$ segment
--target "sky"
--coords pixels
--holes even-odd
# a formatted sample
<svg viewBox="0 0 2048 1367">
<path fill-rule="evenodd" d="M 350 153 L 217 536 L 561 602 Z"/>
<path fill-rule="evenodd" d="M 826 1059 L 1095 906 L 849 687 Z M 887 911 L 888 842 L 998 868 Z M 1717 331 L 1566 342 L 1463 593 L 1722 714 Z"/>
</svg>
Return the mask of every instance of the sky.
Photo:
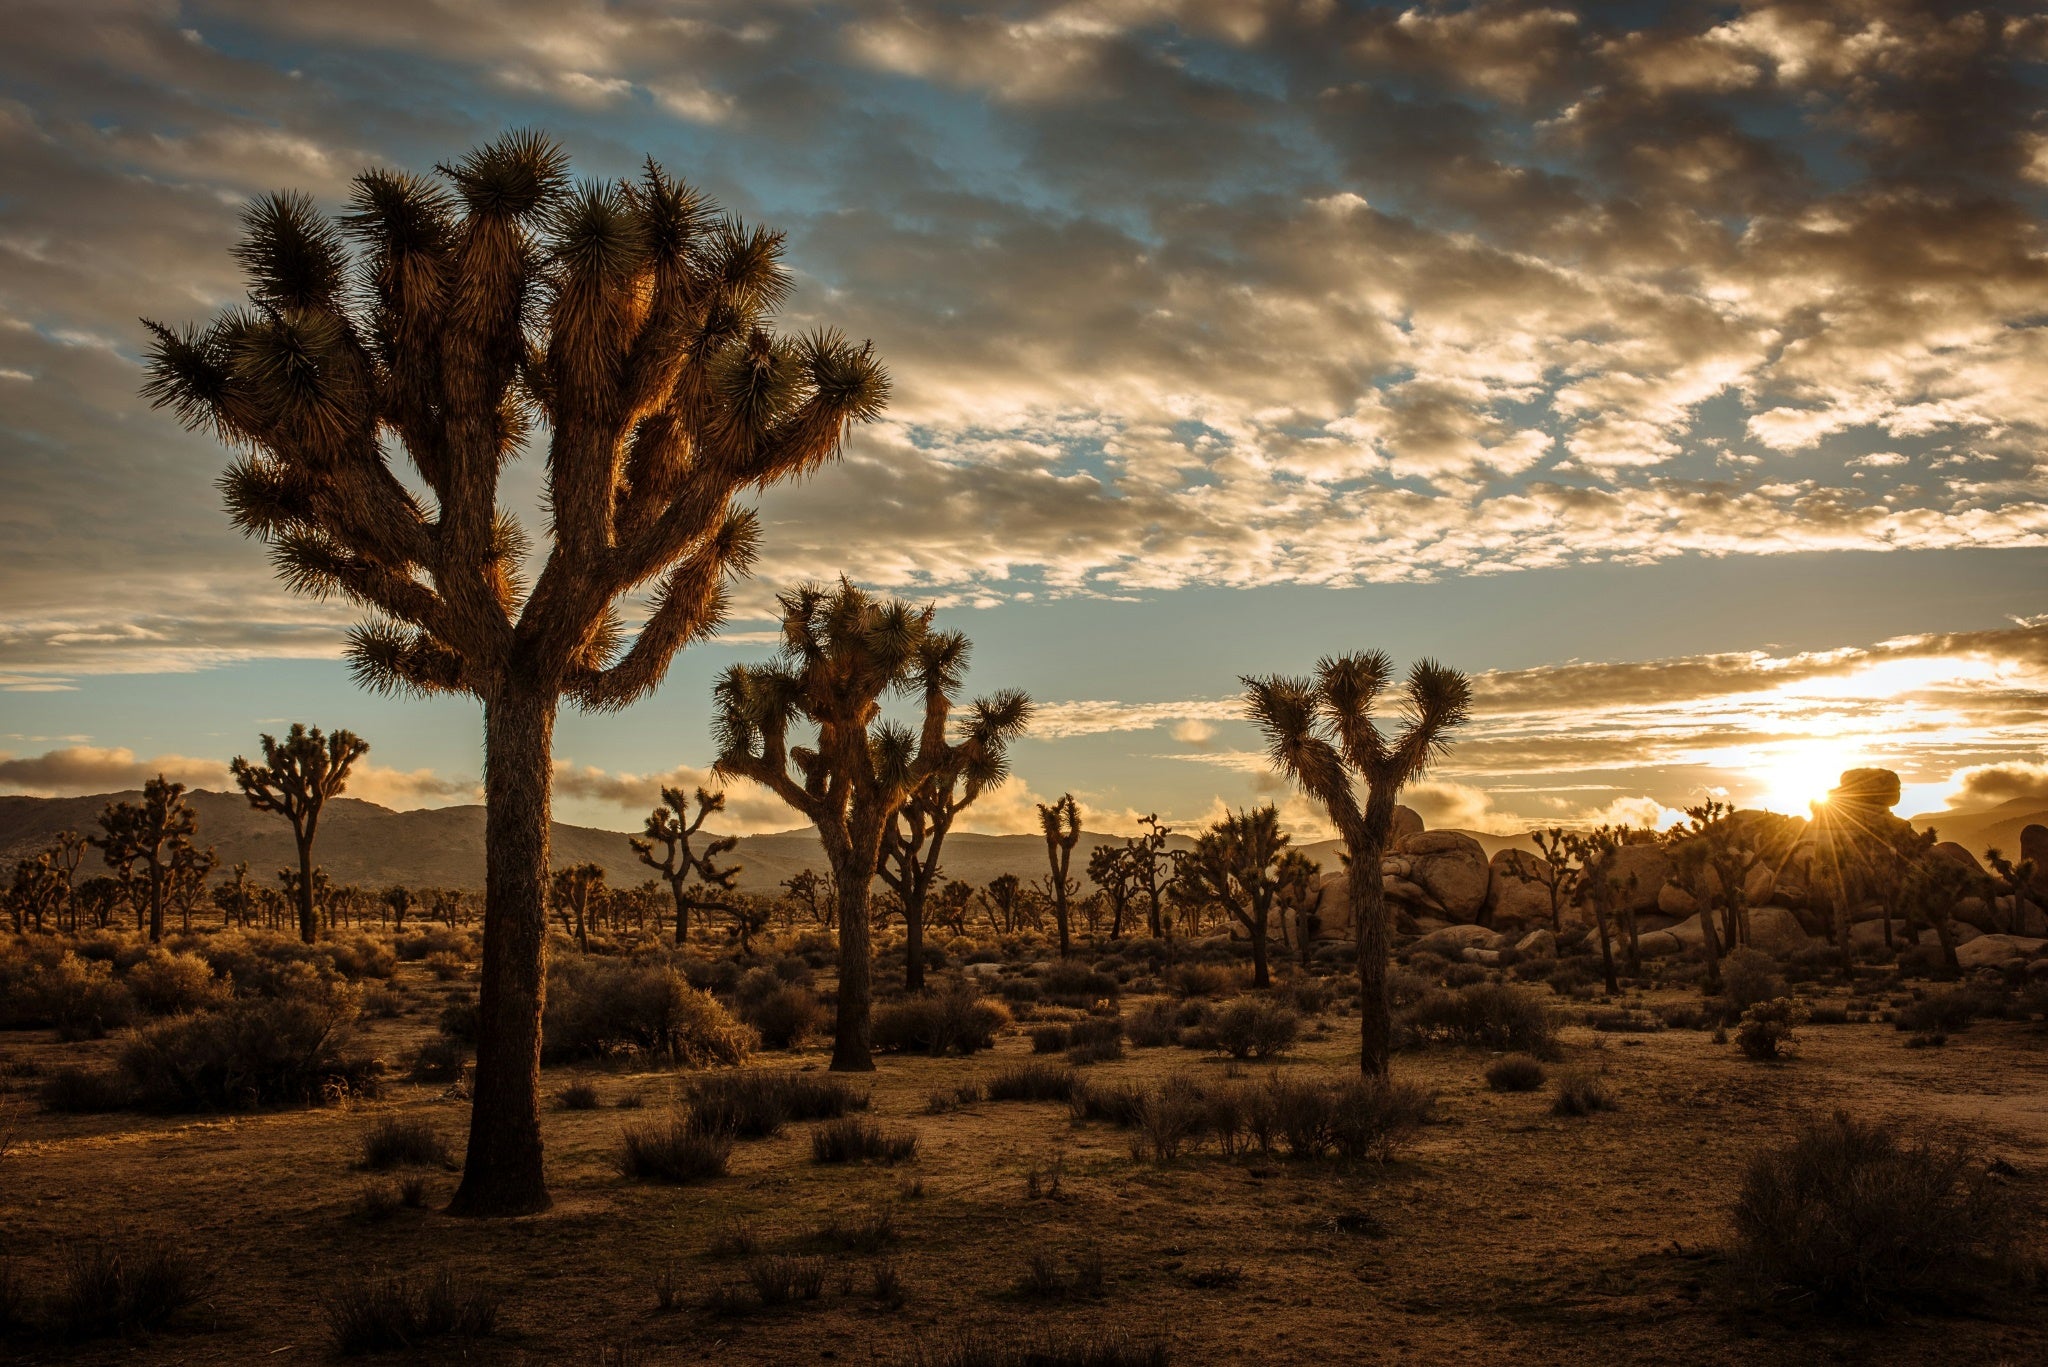
<svg viewBox="0 0 2048 1367">
<path fill-rule="evenodd" d="M 198 322 L 241 297 L 230 249 L 251 196 L 293 187 L 336 209 L 366 166 L 428 170 L 513 126 L 547 129 L 590 177 L 628 176 L 650 154 L 743 218 L 784 230 L 796 285 L 780 322 L 871 337 L 895 379 L 891 407 L 825 472 L 762 498 L 763 553 L 722 638 L 686 651 L 654 697 L 614 716 L 563 715 L 557 735 L 557 819 L 627 828 L 669 783 L 706 778 L 710 683 L 726 665 L 771 654 L 776 590 L 834 574 L 938 607 L 976 646 L 969 692 L 1020 686 L 1041 704 L 1007 783 L 962 823 L 986 831 L 1035 829 L 1034 803 L 1072 790 L 1094 829 L 1129 831 L 1149 811 L 1184 826 L 1269 800 L 1297 832 L 1321 834 L 1315 811 L 1274 778 L 1241 711 L 1239 675 L 1307 671 L 1319 656 L 1372 647 L 1469 671 L 1476 715 L 1410 800 L 1431 824 L 1509 831 L 1547 822 L 1660 821 L 1708 795 L 1798 812 L 1853 764 L 1897 769 L 1912 812 L 2048 795 L 2048 18 L 2028 3 L 1340 4 L 1303 0 L 1103 0 L 1099 3 L 554 3 L 477 0 L 12 0 L 0 92 L 0 793 L 94 793 L 156 773 L 222 788 L 226 759 L 293 721 L 357 730 L 373 747 L 350 792 L 398 807 L 476 801 L 482 725 L 474 702 L 379 699 L 353 688 L 340 655 L 347 608 L 290 597 L 225 518 L 214 483 L 228 455 L 140 399 L 141 317 Z M 753 832 L 798 824 L 769 794 L 735 787 L 729 824 Z M 534 526 L 540 448 L 509 470 L 504 498 Z"/>
</svg>

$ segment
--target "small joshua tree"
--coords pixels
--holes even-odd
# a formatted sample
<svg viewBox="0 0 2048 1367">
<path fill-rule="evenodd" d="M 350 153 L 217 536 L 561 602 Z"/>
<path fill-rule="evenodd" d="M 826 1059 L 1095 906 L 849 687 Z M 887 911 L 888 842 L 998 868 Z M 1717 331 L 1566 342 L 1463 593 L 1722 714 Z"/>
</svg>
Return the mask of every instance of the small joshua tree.
<svg viewBox="0 0 2048 1367">
<path fill-rule="evenodd" d="M 1197 837 L 1193 852 L 1180 863 L 1179 878 L 1197 900 L 1218 903 L 1248 931 L 1253 954 L 1255 988 L 1270 988 L 1267 946 L 1270 913 L 1280 894 L 1281 882 L 1278 865 L 1290 837 L 1279 829 L 1277 810 L 1269 805 L 1248 813 L 1242 811 L 1230 814 Z"/>
<path fill-rule="evenodd" d="M 928 898 L 939 873 L 942 847 L 956 819 L 985 792 L 1004 783 L 1008 776 L 1008 743 L 1014 733 L 988 723 L 1006 720 L 1000 713 L 974 713 L 944 764 L 937 765 L 890 822 L 884 840 L 880 877 L 901 901 L 906 930 L 906 989 L 917 992 L 925 987 L 923 942 Z M 971 647 L 964 636 L 956 632 L 931 632 L 921 642 L 918 671 L 926 695 L 927 715 L 931 716 L 932 695 L 950 696 L 962 686 Z"/>
<path fill-rule="evenodd" d="M 1170 931 L 1170 920 L 1164 915 L 1162 893 L 1172 880 L 1176 860 L 1166 848 L 1172 828 L 1161 823 L 1155 813 L 1140 818 L 1141 834 L 1127 840 L 1126 847 L 1138 888 L 1146 894 L 1149 935 L 1158 938 Z"/>
<path fill-rule="evenodd" d="M 1014 934 L 1021 926 L 1024 888 L 1021 880 L 1015 873 L 1003 873 L 992 880 L 976 894 L 982 902 L 992 930 L 999 934 Z"/>
<path fill-rule="evenodd" d="M 574 935 L 582 952 L 589 953 L 589 927 L 606 893 L 606 874 L 604 868 L 596 863 L 587 862 L 563 867 L 555 872 L 551 881 L 551 899 L 558 913 L 562 915 L 566 930 Z"/>
<path fill-rule="evenodd" d="M 720 866 L 714 861 L 738 847 L 738 836 L 710 839 L 701 853 L 692 852 L 692 841 L 701 833 L 706 817 L 725 808 L 725 793 L 696 789 L 697 814 L 686 822 L 690 801 L 681 789 L 664 786 L 661 790 L 663 805 L 655 807 L 646 819 L 643 836 L 628 838 L 641 862 L 657 871 L 669 884 L 675 907 L 675 944 L 680 947 L 687 943 L 690 912 L 694 909 L 710 909 L 722 905 L 718 898 L 693 898 L 686 889 L 693 874 L 704 885 L 724 893 L 733 890 L 741 865 Z M 662 846 L 662 858 L 654 858 L 655 845 Z"/>
<path fill-rule="evenodd" d="M 1991 873 L 1995 891 L 2012 902 L 2007 928 L 2010 934 L 2023 934 L 2027 919 L 2026 915 L 2039 875 L 2035 862 L 2029 858 L 2016 862 L 2006 857 L 1999 848 L 1992 847 L 1985 850 L 1985 862 Z"/>
<path fill-rule="evenodd" d="M 264 760 L 259 766 L 238 755 L 231 761 L 231 774 L 254 810 L 282 814 L 292 826 L 299 863 L 298 897 L 299 930 L 302 941 L 310 944 L 317 938 L 318 924 L 312 900 L 313 847 L 320 817 L 328 799 L 343 792 L 352 765 L 370 750 L 368 744 L 346 729 L 323 735 L 322 730 L 294 722 L 282 743 L 268 733 L 260 737 Z"/>
<path fill-rule="evenodd" d="M 1618 852 L 1626 842 L 1626 829 L 1604 824 L 1588 832 L 1572 833 L 1568 836 L 1568 848 L 1581 869 L 1580 886 L 1593 912 L 1601 949 L 1605 993 L 1610 996 L 1619 992 L 1619 985 L 1613 950 L 1615 921 L 1622 903 L 1633 890 L 1633 873 L 1624 881 L 1617 871 Z"/>
<path fill-rule="evenodd" d="M 386 888 L 381 896 L 382 905 L 390 911 L 394 930 L 402 931 L 406 917 L 416 903 L 415 893 L 408 885 L 395 884 Z"/>
<path fill-rule="evenodd" d="M 1276 905 L 1284 914 L 1283 927 L 1289 921 L 1293 924 L 1299 961 L 1304 969 L 1310 965 L 1314 941 L 1320 930 L 1320 920 L 1317 910 L 1321 895 L 1320 885 L 1321 865 L 1298 850 L 1282 850 L 1275 867 Z"/>
<path fill-rule="evenodd" d="M 186 786 L 159 775 L 145 783 L 142 803 L 110 803 L 98 818 L 102 833 L 89 839 L 129 888 L 139 914 L 146 911 L 148 935 L 152 943 L 162 939 L 165 907 L 176 864 L 188 854 L 197 825 L 197 814 L 185 803 Z"/>
<path fill-rule="evenodd" d="M 1077 887 L 1070 875 L 1072 853 L 1081 836 L 1081 814 L 1071 793 L 1065 794 L 1053 804 L 1036 804 L 1046 845 L 1050 869 L 1047 886 L 1059 936 L 1059 954 L 1063 959 L 1071 956 L 1070 918 L 1071 901 Z"/>
<path fill-rule="evenodd" d="M 796 340 L 773 335 L 771 314 L 789 288 L 778 234 L 744 227 L 650 160 L 638 180 L 570 184 L 564 153 L 542 135 L 513 132 L 426 177 L 380 169 L 357 177 L 348 216 L 331 221 L 303 195 L 277 194 L 252 205 L 237 258 L 248 274 L 250 301 L 195 332 L 155 326 L 147 393 L 186 422 L 246 451 L 221 481 L 236 525 L 268 543 L 288 584 L 319 596 L 339 593 L 369 611 L 349 645 L 358 680 L 379 690 L 474 696 L 484 709 L 487 881 L 474 1091 L 464 1175 L 449 1208 L 460 1215 L 513 1216 L 547 1208 L 539 1095 L 554 720 L 564 697 L 586 710 L 618 710 L 657 687 L 678 649 L 717 628 L 727 577 L 745 570 L 757 525 L 733 500 L 835 458 L 850 424 L 879 416 L 888 379 L 869 349 L 822 330 Z M 498 498 L 504 467 L 530 444 L 543 459 L 548 548 L 535 574 L 525 566 L 529 537 Z M 652 600 L 629 644 L 617 604 L 632 593 Z M 402 448 L 416 478 L 402 478 L 390 458 Z"/>
<path fill-rule="evenodd" d="M 1546 891 L 1552 931 L 1561 933 L 1563 909 L 1572 903 L 1580 888 L 1582 870 L 1575 865 L 1575 854 L 1570 833 L 1560 826 L 1529 832 L 1540 858 L 1534 861 L 1515 860 L 1507 865 L 1509 875 L 1523 882 L 1534 882 Z"/>
<path fill-rule="evenodd" d="M 1388 1075 L 1391 1027 L 1386 990 L 1389 930 L 1385 896 L 1377 873 L 1389 839 L 1399 791 L 1449 745 L 1449 733 L 1465 722 L 1470 710 L 1470 685 L 1463 674 L 1431 661 L 1420 661 L 1410 669 L 1405 691 L 1406 726 L 1392 739 L 1383 736 L 1371 712 L 1392 678 L 1392 661 L 1381 651 L 1321 659 L 1312 678 L 1287 677 L 1245 678 L 1248 715 L 1266 737 L 1272 763 L 1326 809 L 1350 856 L 1348 898 L 1357 941 L 1361 994 L 1361 1070 L 1369 1078 Z"/>
<path fill-rule="evenodd" d="M 1087 875 L 1108 899 L 1112 914 L 1110 936 L 1112 940 L 1120 939 L 1123 933 L 1127 911 L 1139 888 L 1139 874 L 1134 850 L 1129 846 L 1115 846 L 1104 844 L 1091 851 L 1087 866 Z"/>
<path fill-rule="evenodd" d="M 869 902 L 888 825 L 923 785 L 958 762 L 958 747 L 976 732 L 1012 739 L 1027 725 L 1031 704 L 1021 693 L 1007 692 L 976 702 L 960 740 L 948 740 L 954 692 L 931 669 L 932 609 L 872 597 L 843 579 L 833 588 L 808 584 L 781 594 L 784 656 L 773 664 L 728 668 L 714 689 L 719 774 L 750 779 L 770 789 L 816 826 L 837 886 L 840 957 L 833 1070 L 870 1071 L 871 972 Z M 924 716 L 919 732 L 880 718 L 881 698 L 894 691 L 922 697 Z M 789 729 L 799 722 L 815 729 L 814 745 L 790 746 Z"/>
</svg>

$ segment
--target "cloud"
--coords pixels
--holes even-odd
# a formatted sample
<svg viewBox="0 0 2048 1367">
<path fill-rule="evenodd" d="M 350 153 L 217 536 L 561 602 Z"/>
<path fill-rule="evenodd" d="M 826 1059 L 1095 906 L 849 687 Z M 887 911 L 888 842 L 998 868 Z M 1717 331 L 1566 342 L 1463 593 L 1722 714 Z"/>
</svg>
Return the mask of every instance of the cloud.
<svg viewBox="0 0 2048 1367">
<path fill-rule="evenodd" d="M 1206 749 L 1218 733 L 1216 727 L 1208 721 L 1189 719 L 1175 723 L 1168 732 L 1173 739 L 1197 749 Z"/>
<path fill-rule="evenodd" d="M 222 762 L 171 754 L 140 761 L 131 749 L 78 745 L 52 750 L 36 756 L 0 755 L 0 789 L 37 796 L 75 796 L 135 790 L 159 774 L 189 786 L 219 790 L 231 787 L 226 767 Z"/>
<path fill-rule="evenodd" d="M 1960 770 L 1951 777 L 1952 790 L 1946 801 L 1952 809 L 1975 810 L 2023 799 L 2048 804 L 2048 764 L 2024 761 L 2015 761 L 1991 765 L 1977 766 Z"/>
<path fill-rule="evenodd" d="M 400 810 L 457 803 L 476 803 L 483 801 L 483 789 L 479 779 L 447 776 L 425 768 L 406 771 L 364 762 L 356 766 L 350 773 L 345 795 Z"/>
<path fill-rule="evenodd" d="M 681 788 L 687 795 L 700 787 L 727 795 L 725 810 L 710 823 L 721 833 L 751 834 L 782 831 L 808 824 L 783 802 L 753 782 L 718 779 L 710 770 L 681 765 L 663 773 L 641 774 L 612 771 L 557 758 L 554 764 L 554 792 L 557 799 L 614 807 L 642 815 L 660 803 L 663 787 Z"/>
</svg>

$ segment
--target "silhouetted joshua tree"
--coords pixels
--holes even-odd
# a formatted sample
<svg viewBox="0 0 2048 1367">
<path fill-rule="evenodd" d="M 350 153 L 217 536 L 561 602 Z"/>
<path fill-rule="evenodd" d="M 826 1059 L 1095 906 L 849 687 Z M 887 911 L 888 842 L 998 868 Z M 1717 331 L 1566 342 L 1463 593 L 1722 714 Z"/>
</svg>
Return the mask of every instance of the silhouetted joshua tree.
<svg viewBox="0 0 2048 1367">
<path fill-rule="evenodd" d="M 1141 886 L 1136 853 L 1131 846 L 1115 846 L 1104 844 L 1091 850 L 1087 866 L 1087 875 L 1108 898 L 1112 914 L 1110 937 L 1113 941 L 1122 937 L 1127 909 Z"/>
<path fill-rule="evenodd" d="M 148 395 L 246 452 L 221 482 L 236 525 L 267 542 L 288 585 L 319 596 L 340 593 L 371 613 L 349 644 L 358 681 L 380 690 L 474 695 L 484 708 L 487 890 L 474 1093 L 465 1169 L 450 1212 L 504 1217 L 547 1208 L 538 1094 L 554 716 L 563 697 L 588 710 L 617 710 L 656 687 L 676 650 L 713 630 L 723 615 L 725 577 L 743 571 L 755 547 L 756 523 L 733 499 L 833 459 L 851 423 L 879 415 L 888 383 L 872 352 L 829 331 L 778 339 L 767 326 L 788 285 L 778 234 L 743 227 L 650 160 L 637 182 L 569 181 L 564 153 L 544 136 L 518 131 L 441 168 L 439 180 L 381 169 L 357 177 L 349 215 L 330 221 L 299 193 L 255 202 L 236 256 L 249 276 L 250 302 L 195 332 L 155 326 Z M 497 499 L 502 471 L 541 426 L 549 547 L 536 575 L 524 572 L 528 537 Z M 629 645 L 615 605 L 624 594 L 651 589 L 650 605 Z M 417 481 L 400 478 L 387 453 L 403 448 Z"/>
<path fill-rule="evenodd" d="M 1464 674 L 1425 659 L 1408 672 L 1404 700 L 1405 726 L 1392 740 L 1383 736 L 1371 713 L 1392 678 L 1392 663 L 1382 651 L 1321 659 L 1312 678 L 1289 677 L 1245 678 L 1248 715 L 1266 737 L 1272 764 L 1326 809 L 1350 856 L 1348 898 L 1356 938 L 1361 989 L 1361 1069 L 1368 1077 L 1387 1075 L 1392 1032 L 1386 993 L 1389 929 L 1380 869 L 1400 789 L 1448 747 L 1450 733 L 1467 720 L 1471 690 Z"/>
<path fill-rule="evenodd" d="M 810 584 L 781 593 L 784 654 L 771 665 L 733 665 L 715 685 L 716 773 L 760 782 L 816 825 L 837 886 L 840 958 L 833 1070 L 872 1071 L 869 1041 L 871 982 L 869 903 L 885 833 L 894 817 L 928 781 L 959 761 L 959 742 L 947 741 L 953 688 L 932 673 L 933 652 L 926 650 L 933 612 L 896 600 L 874 598 L 843 579 L 833 588 Z M 1006 692 L 976 702 L 964 731 L 1013 738 L 1026 726 L 1031 706 L 1022 693 Z M 892 691 L 921 696 L 924 714 L 920 732 L 880 718 L 881 698 Z M 815 728 L 815 744 L 791 747 L 788 732 L 796 722 Z"/>
<path fill-rule="evenodd" d="M 1283 912 L 1283 941 L 1285 926 L 1290 920 L 1293 925 L 1299 962 L 1304 969 L 1310 965 L 1314 941 L 1321 929 L 1319 913 L 1321 864 L 1297 850 L 1288 849 L 1282 852 L 1275 867 L 1276 893 L 1275 905 Z"/>
<path fill-rule="evenodd" d="M 880 877 L 901 901 L 906 930 L 906 989 L 923 990 L 925 969 L 923 943 L 928 897 L 941 869 L 941 849 L 957 817 L 988 790 L 1004 783 L 1008 776 L 1008 743 L 1014 733 L 988 723 L 1006 720 L 1000 713 L 976 711 L 968 720 L 946 763 L 934 768 L 890 822 L 884 837 Z M 926 697 L 927 719 L 933 715 L 931 693 L 949 697 L 961 687 L 972 647 L 959 632 L 928 632 L 921 644 L 918 671 Z"/>
<path fill-rule="evenodd" d="M 330 735 L 294 722 L 282 743 L 267 733 L 260 737 L 264 758 L 261 766 L 237 755 L 230 766 L 232 776 L 254 809 L 284 815 L 292 827 L 299 863 L 298 898 L 299 930 L 302 941 L 311 944 L 317 937 L 318 923 L 312 899 L 312 853 L 320 816 L 327 800 L 343 791 L 352 765 L 370 750 L 368 744 L 348 730 L 337 730 Z"/>
<path fill-rule="evenodd" d="M 143 883 L 142 900 L 137 901 L 138 914 L 146 911 L 148 936 L 153 943 L 162 939 L 165 904 L 176 865 L 190 858 L 191 838 L 197 827 L 197 816 L 185 802 L 185 784 L 172 782 L 161 774 L 145 782 L 142 803 L 109 803 L 98 818 L 102 834 L 89 837 L 90 843 L 101 850 L 106 861 L 130 887 L 131 900 L 135 895 L 135 882 Z"/>
<path fill-rule="evenodd" d="M 1279 861 L 1290 838 L 1279 829 L 1277 811 L 1270 805 L 1248 813 L 1241 811 L 1228 815 L 1198 836 L 1192 853 L 1180 863 L 1179 878 L 1200 899 L 1219 904 L 1246 929 L 1252 946 L 1255 988 L 1270 988 L 1267 943 L 1270 914 L 1281 890 Z"/>
<path fill-rule="evenodd" d="M 1078 888 L 1070 876 L 1072 853 L 1081 835 L 1081 814 L 1071 793 L 1065 794 L 1053 804 L 1036 804 L 1047 851 L 1050 869 L 1047 887 L 1059 937 L 1059 956 L 1064 959 L 1071 956 L 1070 916 L 1071 900 Z"/>
<path fill-rule="evenodd" d="M 655 807 L 646 819 L 643 836 L 628 838 L 642 863 L 656 870 L 669 884 L 675 907 L 675 944 L 682 947 L 687 941 L 690 912 L 694 909 L 713 909 L 724 905 L 719 899 L 691 897 L 686 886 L 693 875 L 705 886 L 725 893 L 733 889 L 742 865 L 720 866 L 714 861 L 738 847 L 738 836 L 710 839 L 701 853 L 693 853 L 692 844 L 708 816 L 725 808 L 725 793 L 696 788 L 697 814 L 686 822 L 690 800 L 680 788 L 662 787 L 663 805 Z M 662 857 L 657 861 L 653 852 L 656 845 L 662 846 Z"/>
<path fill-rule="evenodd" d="M 563 919 L 566 932 L 574 935 L 582 952 L 589 953 L 589 928 L 607 892 L 605 869 L 593 861 L 562 867 L 552 877 L 550 891 L 552 904 Z"/>
</svg>

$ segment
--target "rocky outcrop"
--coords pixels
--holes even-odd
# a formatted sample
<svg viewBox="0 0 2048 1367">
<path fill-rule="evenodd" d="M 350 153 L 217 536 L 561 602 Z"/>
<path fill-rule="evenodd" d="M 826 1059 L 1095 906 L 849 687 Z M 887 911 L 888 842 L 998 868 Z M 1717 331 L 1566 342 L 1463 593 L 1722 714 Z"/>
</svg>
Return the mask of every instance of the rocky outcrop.
<svg viewBox="0 0 2048 1367">
<path fill-rule="evenodd" d="M 1959 965 L 1966 970 L 1982 968 L 2002 968 L 2040 955 L 2048 946 L 2048 938 L 2035 938 L 1998 934 L 1985 934 L 1957 946 L 1956 954 Z"/>
<path fill-rule="evenodd" d="M 1431 915 L 1462 922 L 1477 920 L 1487 905 L 1492 873 L 1482 847 L 1469 836 L 1453 831 L 1415 833 L 1401 839 L 1382 863 L 1383 886 L 1389 899 L 1408 905 L 1414 915 Z"/>
<path fill-rule="evenodd" d="M 1457 959 L 1465 949 L 1483 949 L 1493 938 L 1494 932 L 1475 924 L 1459 924 L 1428 932 L 1409 946 L 1412 951 L 1433 953 L 1448 959 Z"/>
<path fill-rule="evenodd" d="M 1489 923 L 1502 928 L 1547 925 L 1551 917 L 1550 893 L 1544 880 L 1548 877 L 1549 865 L 1537 855 L 1529 851 L 1507 848 L 1496 852 L 1490 861 L 1490 887 L 1486 918 Z"/>
</svg>

